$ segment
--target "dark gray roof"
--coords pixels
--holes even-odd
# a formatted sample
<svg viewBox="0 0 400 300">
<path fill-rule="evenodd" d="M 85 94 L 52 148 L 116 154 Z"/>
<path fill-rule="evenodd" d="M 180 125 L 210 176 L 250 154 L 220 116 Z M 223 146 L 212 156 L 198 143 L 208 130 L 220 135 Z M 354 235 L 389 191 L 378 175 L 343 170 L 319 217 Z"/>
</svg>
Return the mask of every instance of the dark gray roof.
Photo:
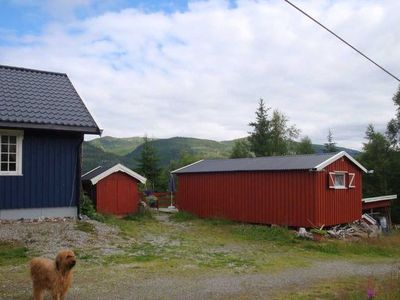
<svg viewBox="0 0 400 300">
<path fill-rule="evenodd" d="M 73 86 L 66 74 L 13 67 L 0 65 L 0 127 L 40 128 L 45 129 L 64 130 L 99 134 L 100 130 L 96 123 Z"/>
<path fill-rule="evenodd" d="M 100 166 L 88 172 L 81 177 L 81 181 L 90 180 L 106 171 L 107 170 L 115 166 L 117 164 L 110 166 Z"/>
<path fill-rule="evenodd" d="M 251 158 L 227 159 L 217 159 L 203 160 L 193 164 L 174 171 L 173 172 L 174 174 L 193 173 L 218 172 L 250 171 L 268 171 L 291 170 L 307 170 L 315 168 L 320 164 L 321 164 L 339 153 L 325 153 L 321 154 L 298 155 L 282 156 L 275 156 Z"/>
</svg>

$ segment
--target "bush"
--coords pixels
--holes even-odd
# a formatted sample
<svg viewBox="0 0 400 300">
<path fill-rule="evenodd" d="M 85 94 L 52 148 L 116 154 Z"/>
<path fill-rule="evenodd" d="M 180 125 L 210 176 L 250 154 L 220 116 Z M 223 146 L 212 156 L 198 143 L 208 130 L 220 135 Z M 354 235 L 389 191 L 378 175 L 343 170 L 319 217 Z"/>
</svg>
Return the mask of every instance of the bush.
<svg viewBox="0 0 400 300">
<path fill-rule="evenodd" d="M 80 203 L 81 214 L 84 215 L 85 215 L 91 219 L 96 220 L 100 222 L 104 222 L 105 218 L 103 215 L 97 213 L 94 206 L 92 201 L 91 200 L 86 194 L 82 193 L 81 192 Z"/>
</svg>

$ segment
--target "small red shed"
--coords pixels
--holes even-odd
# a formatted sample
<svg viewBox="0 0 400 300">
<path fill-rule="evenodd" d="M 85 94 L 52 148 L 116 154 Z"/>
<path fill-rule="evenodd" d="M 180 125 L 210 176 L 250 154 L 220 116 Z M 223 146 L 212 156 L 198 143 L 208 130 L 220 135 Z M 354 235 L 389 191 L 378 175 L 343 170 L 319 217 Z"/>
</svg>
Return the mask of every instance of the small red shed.
<svg viewBox="0 0 400 300">
<path fill-rule="evenodd" d="M 124 215 L 137 212 L 139 205 L 139 200 L 138 183 L 145 183 L 147 179 L 121 164 L 117 164 L 111 167 L 104 167 L 100 166 L 90 171 L 82 176 L 82 182 L 84 190 L 87 193 L 94 203 L 98 212 L 103 213 L 119 215 Z"/>
<path fill-rule="evenodd" d="M 368 172 L 365 168 L 347 153 L 343 151 L 338 153 L 263 157 L 251 158 L 202 160 L 171 172 L 178 177 L 178 186 L 176 201 L 178 209 L 192 213 L 201 217 L 214 218 L 223 218 L 231 220 L 253 223 L 308 227 L 327 226 L 351 222 L 361 218 L 362 210 L 362 172 Z"/>
</svg>

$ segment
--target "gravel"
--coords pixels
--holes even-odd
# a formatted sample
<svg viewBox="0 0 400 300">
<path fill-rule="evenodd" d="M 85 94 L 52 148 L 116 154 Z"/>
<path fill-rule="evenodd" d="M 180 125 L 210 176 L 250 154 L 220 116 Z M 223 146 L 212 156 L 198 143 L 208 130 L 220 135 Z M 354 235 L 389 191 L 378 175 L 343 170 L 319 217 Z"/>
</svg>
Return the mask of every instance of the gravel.
<svg viewBox="0 0 400 300">
<path fill-rule="evenodd" d="M 24 221 L 2 222 L 0 225 L 0 241 L 20 243 L 27 247 L 33 254 L 53 258 L 61 248 L 67 248 L 92 250 L 94 254 L 109 254 L 120 251 L 117 246 L 125 245 L 133 240 L 122 239 L 118 234 L 119 230 L 117 227 L 108 225 L 92 220 L 78 221 L 83 224 L 88 223 L 89 228 L 93 228 L 93 232 L 87 232 L 77 229 L 77 220 L 66 218 L 59 219 L 46 219 L 30 221 Z"/>
</svg>

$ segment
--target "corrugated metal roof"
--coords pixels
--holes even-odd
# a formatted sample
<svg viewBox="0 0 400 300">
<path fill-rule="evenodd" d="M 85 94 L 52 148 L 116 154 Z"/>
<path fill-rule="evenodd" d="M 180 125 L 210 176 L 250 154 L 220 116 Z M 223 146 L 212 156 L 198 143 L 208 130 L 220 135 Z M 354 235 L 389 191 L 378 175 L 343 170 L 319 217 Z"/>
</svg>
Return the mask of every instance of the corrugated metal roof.
<svg viewBox="0 0 400 300">
<path fill-rule="evenodd" d="M 13 67 L 0 65 L 0 126 L 7 127 L 41 128 L 48 129 L 67 130 L 88 133 L 100 133 L 100 130 L 78 94 L 66 74 Z"/>
<path fill-rule="evenodd" d="M 267 171 L 290 170 L 307 170 L 312 169 L 336 155 L 338 153 L 325 153 L 321 154 L 298 155 L 282 156 L 274 156 L 250 158 L 228 159 L 217 159 L 203 160 L 172 172 L 175 174 L 192 173 L 217 172 L 251 171 Z"/>
</svg>

